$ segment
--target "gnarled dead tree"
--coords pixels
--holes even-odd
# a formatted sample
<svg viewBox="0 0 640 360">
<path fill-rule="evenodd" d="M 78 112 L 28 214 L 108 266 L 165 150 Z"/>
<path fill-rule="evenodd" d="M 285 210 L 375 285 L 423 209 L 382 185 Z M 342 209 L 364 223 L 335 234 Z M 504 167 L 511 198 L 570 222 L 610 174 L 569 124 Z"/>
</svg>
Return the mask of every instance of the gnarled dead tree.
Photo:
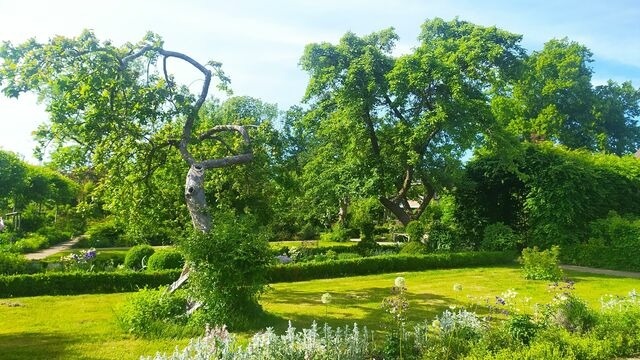
<svg viewBox="0 0 640 360">
<path fill-rule="evenodd" d="M 126 67 L 129 62 L 143 56 L 149 52 L 154 52 L 163 57 L 163 71 L 167 84 L 171 89 L 174 85 L 168 75 L 167 66 L 167 60 L 172 57 L 185 61 L 194 67 L 205 76 L 202 88 L 196 101 L 186 113 L 186 120 L 183 127 L 180 140 L 171 142 L 171 144 L 177 147 L 182 157 L 189 166 L 189 170 L 186 177 L 185 190 L 185 199 L 195 229 L 204 233 L 210 232 L 212 224 L 212 219 L 207 206 L 204 183 L 206 170 L 231 166 L 250 162 L 253 158 L 250 145 L 250 137 L 245 127 L 238 125 L 217 125 L 198 136 L 198 140 L 216 139 L 215 135 L 224 132 L 236 132 L 243 138 L 243 153 L 234 154 L 220 158 L 196 160 L 187 149 L 192 137 L 193 128 L 199 112 L 207 97 L 212 77 L 212 71 L 192 58 L 182 53 L 165 50 L 161 48 L 150 46 L 145 46 L 137 52 L 123 58 L 120 63 L 121 68 Z M 168 288 L 171 293 L 179 288 L 189 277 L 190 269 L 186 264 L 180 277 Z M 222 77 L 219 63 L 211 62 L 207 63 Z"/>
</svg>

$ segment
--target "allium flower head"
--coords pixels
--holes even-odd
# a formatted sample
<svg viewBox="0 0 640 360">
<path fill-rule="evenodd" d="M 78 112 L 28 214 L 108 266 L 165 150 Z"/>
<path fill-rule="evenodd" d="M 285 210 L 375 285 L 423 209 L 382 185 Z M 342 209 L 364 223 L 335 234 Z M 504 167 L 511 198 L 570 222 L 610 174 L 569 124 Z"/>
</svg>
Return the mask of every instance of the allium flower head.
<svg viewBox="0 0 640 360">
<path fill-rule="evenodd" d="M 453 290 L 457 292 L 461 291 L 463 290 L 463 286 L 461 284 L 457 283 L 453 285 Z"/>
<path fill-rule="evenodd" d="M 395 287 L 400 288 L 405 288 L 406 284 L 404 277 L 397 277 L 394 282 Z"/>
<path fill-rule="evenodd" d="M 329 293 L 324 293 L 321 297 L 321 301 L 323 304 L 327 304 L 331 303 L 332 297 L 333 296 Z"/>
</svg>

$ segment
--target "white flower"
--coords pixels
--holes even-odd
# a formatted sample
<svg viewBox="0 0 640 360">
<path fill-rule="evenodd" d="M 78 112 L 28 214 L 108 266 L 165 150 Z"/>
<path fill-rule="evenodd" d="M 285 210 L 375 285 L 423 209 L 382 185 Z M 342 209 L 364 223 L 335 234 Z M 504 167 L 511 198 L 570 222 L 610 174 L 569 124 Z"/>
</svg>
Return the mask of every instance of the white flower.
<svg viewBox="0 0 640 360">
<path fill-rule="evenodd" d="M 406 282 L 404 278 L 405 277 L 397 277 L 394 282 L 395 287 L 400 288 L 405 288 Z"/>
<path fill-rule="evenodd" d="M 324 293 L 321 297 L 321 301 L 323 304 L 327 304 L 331 303 L 332 297 L 330 293 Z"/>
<path fill-rule="evenodd" d="M 457 283 L 453 285 L 453 290 L 457 292 L 461 291 L 463 290 L 463 286 L 461 284 Z"/>
</svg>

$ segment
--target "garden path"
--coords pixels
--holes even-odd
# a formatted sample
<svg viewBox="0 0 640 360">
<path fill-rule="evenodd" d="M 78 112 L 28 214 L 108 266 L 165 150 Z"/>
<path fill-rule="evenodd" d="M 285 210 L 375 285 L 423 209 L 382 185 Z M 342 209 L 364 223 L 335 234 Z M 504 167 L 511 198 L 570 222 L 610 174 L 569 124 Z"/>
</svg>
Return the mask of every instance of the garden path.
<svg viewBox="0 0 640 360">
<path fill-rule="evenodd" d="M 78 242 L 83 236 L 77 236 L 67 241 L 46 249 L 43 249 L 37 252 L 25 254 L 25 257 L 29 260 L 40 260 L 57 253 L 66 250 L 70 248 Z"/>
<path fill-rule="evenodd" d="M 611 270 L 603 269 L 587 267 L 578 266 L 570 265 L 560 265 L 565 270 L 597 274 L 609 275 L 614 276 L 634 278 L 640 278 L 640 272 L 634 272 Z"/>
</svg>

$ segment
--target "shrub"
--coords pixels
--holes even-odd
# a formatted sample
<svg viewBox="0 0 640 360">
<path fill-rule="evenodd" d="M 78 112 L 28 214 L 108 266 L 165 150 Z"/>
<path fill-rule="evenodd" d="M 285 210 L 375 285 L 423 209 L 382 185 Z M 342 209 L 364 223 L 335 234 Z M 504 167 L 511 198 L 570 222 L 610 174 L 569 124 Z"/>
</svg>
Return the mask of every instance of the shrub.
<svg viewBox="0 0 640 360">
<path fill-rule="evenodd" d="M 428 249 L 427 246 L 420 242 L 416 241 L 409 241 L 409 242 L 402 246 L 400 252 L 398 253 L 403 254 L 424 254 L 428 253 Z"/>
<path fill-rule="evenodd" d="M 149 245 L 138 245 L 133 247 L 128 251 L 126 255 L 123 263 L 126 268 L 134 270 L 138 270 L 143 269 L 146 265 L 150 257 L 154 254 L 155 250 Z"/>
<path fill-rule="evenodd" d="M 512 338 L 516 340 L 525 345 L 529 344 L 535 335 L 539 327 L 533 320 L 531 316 L 527 314 L 519 314 L 517 313 L 510 316 L 507 321 L 507 328 L 508 332 Z"/>
<path fill-rule="evenodd" d="M 515 254 L 508 252 L 467 252 L 465 253 L 441 253 L 425 255 L 385 255 L 321 262 L 314 262 L 294 263 L 283 265 L 273 265 L 268 268 L 268 277 L 271 283 L 303 281 L 315 279 L 331 278 L 408 271 L 421 271 L 431 269 L 440 269 L 462 267 L 486 266 L 510 264 L 514 261 Z"/>
<path fill-rule="evenodd" d="M 312 240 L 317 238 L 318 234 L 316 229 L 313 225 L 306 223 L 302 228 L 298 234 L 298 235 L 301 240 Z"/>
<path fill-rule="evenodd" d="M 15 274 L 24 273 L 27 268 L 27 260 L 21 255 L 12 253 L 4 252 L 0 252 L 0 274 L 8 275 Z"/>
<path fill-rule="evenodd" d="M 147 265 L 147 269 L 152 271 L 157 270 L 172 269 L 176 269 L 184 267 L 184 258 L 182 254 L 178 251 L 174 249 L 164 249 L 156 252 L 151 255 L 148 260 Z"/>
<path fill-rule="evenodd" d="M 67 241 L 71 239 L 72 235 L 71 233 L 51 226 L 46 227 L 38 229 L 38 234 L 45 236 L 48 240 L 49 246 L 51 246 Z"/>
<path fill-rule="evenodd" d="M 569 293 L 558 296 L 555 303 L 551 305 L 547 313 L 549 317 L 548 321 L 565 329 L 571 332 L 585 333 L 591 329 L 596 324 L 596 317 L 594 313 L 583 300 L 574 295 Z"/>
<path fill-rule="evenodd" d="M 28 275 L 24 274 L 20 275 L 0 276 L 0 297 L 15 297 L 49 295 L 67 295 L 101 293 L 130 292 L 146 286 L 153 288 L 170 284 L 178 278 L 181 270 L 166 270 L 157 272 L 77 272 L 73 273 L 59 272 L 40 273 Z"/>
<path fill-rule="evenodd" d="M 169 293 L 166 289 L 152 289 L 144 288 L 131 295 L 123 307 L 117 312 L 118 316 L 118 322 L 123 331 L 139 336 L 148 337 L 155 337 L 171 335 L 177 335 L 175 331 L 182 328 L 187 324 L 188 318 L 185 310 L 188 304 L 186 296 L 184 292 L 179 290 L 173 293 Z"/>
<path fill-rule="evenodd" d="M 117 225 L 115 220 L 111 218 L 108 218 L 102 221 L 94 223 L 89 226 L 87 230 L 88 240 L 87 247 L 93 247 L 98 248 L 105 247 L 122 246 L 127 244 L 123 237 L 124 232 L 121 227 Z"/>
<path fill-rule="evenodd" d="M 419 221 L 412 221 L 407 224 L 405 228 L 405 232 L 408 234 L 409 240 L 409 241 L 420 242 L 421 242 L 425 233 L 425 229 L 424 224 L 423 224 Z"/>
<path fill-rule="evenodd" d="M 263 312 L 257 299 L 266 286 L 266 267 L 273 260 L 265 235 L 261 232 L 256 219 L 248 215 L 238 216 L 231 211 L 220 211 L 215 215 L 214 224 L 207 235 L 195 232 L 181 245 L 186 259 L 197 270 L 190 274 L 189 282 L 194 298 L 204 304 L 198 312 L 198 317 L 202 324 L 208 323 L 220 325 L 225 324 L 235 329 L 251 327 Z"/>
<path fill-rule="evenodd" d="M 30 234 L 24 238 L 15 242 L 14 244 L 10 246 L 11 251 L 21 253 L 28 253 L 35 252 L 41 249 L 45 248 L 49 246 L 49 241 L 45 236 L 37 234 Z"/>
<path fill-rule="evenodd" d="M 344 242 L 348 241 L 350 237 L 349 234 L 349 230 L 344 227 L 338 223 L 335 223 L 332 227 L 330 232 L 321 234 L 320 239 L 321 241 L 332 242 Z"/>
<path fill-rule="evenodd" d="M 483 250 L 494 251 L 515 250 L 522 243 L 521 237 L 514 233 L 511 227 L 501 222 L 497 222 L 486 226 L 483 235 L 483 239 L 480 248 Z"/>
<path fill-rule="evenodd" d="M 556 281 L 562 279 L 563 273 L 559 265 L 560 248 L 557 246 L 552 246 L 551 249 L 541 251 L 536 247 L 530 248 L 526 248 L 522 251 L 521 262 L 523 265 L 523 271 L 525 279 L 536 280 L 552 280 Z"/>
</svg>

